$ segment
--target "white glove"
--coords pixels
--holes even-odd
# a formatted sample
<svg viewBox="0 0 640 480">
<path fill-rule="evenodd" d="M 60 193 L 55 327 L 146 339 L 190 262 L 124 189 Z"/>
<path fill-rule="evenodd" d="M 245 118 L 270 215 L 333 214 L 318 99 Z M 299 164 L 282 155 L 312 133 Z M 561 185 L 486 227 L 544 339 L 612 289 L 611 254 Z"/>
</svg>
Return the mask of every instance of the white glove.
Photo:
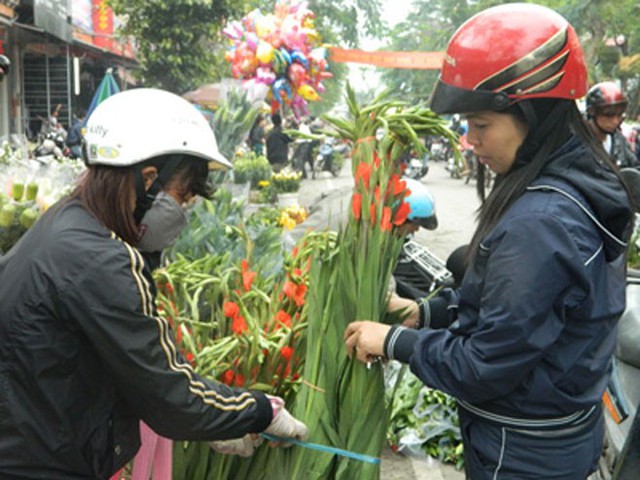
<svg viewBox="0 0 640 480">
<path fill-rule="evenodd" d="M 209 446 L 215 451 L 222 454 L 231 455 L 238 455 L 244 457 L 249 457 L 253 454 L 255 449 L 261 444 L 263 440 L 260 436 L 253 434 L 247 434 L 240 438 L 225 440 L 209 441 Z"/>
<path fill-rule="evenodd" d="M 281 398 L 267 395 L 271 402 L 274 413 L 273 419 L 271 423 L 264 432 L 265 433 L 284 438 L 292 438 L 300 440 L 306 440 L 308 433 L 306 425 L 295 418 L 284 408 L 284 402 Z M 286 443 L 282 446 L 291 446 Z"/>
</svg>

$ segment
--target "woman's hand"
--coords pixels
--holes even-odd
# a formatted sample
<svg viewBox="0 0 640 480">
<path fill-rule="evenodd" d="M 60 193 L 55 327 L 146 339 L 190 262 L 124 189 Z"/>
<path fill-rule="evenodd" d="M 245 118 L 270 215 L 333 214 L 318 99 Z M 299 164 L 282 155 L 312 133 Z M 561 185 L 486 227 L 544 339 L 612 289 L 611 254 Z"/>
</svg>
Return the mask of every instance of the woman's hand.
<svg viewBox="0 0 640 480">
<path fill-rule="evenodd" d="M 384 357 L 384 342 L 387 334 L 391 327 L 381 323 L 369 321 L 356 321 L 348 325 L 344 335 L 348 356 L 355 356 L 358 360 L 364 363 L 369 363 L 375 361 L 381 357 Z"/>
<path fill-rule="evenodd" d="M 391 313 L 398 310 L 404 310 L 405 314 L 407 315 L 402 324 L 404 326 L 411 328 L 416 328 L 419 322 L 419 312 L 420 308 L 417 302 L 410 299 L 404 298 L 394 294 L 390 298 L 388 304 L 387 311 Z"/>
</svg>

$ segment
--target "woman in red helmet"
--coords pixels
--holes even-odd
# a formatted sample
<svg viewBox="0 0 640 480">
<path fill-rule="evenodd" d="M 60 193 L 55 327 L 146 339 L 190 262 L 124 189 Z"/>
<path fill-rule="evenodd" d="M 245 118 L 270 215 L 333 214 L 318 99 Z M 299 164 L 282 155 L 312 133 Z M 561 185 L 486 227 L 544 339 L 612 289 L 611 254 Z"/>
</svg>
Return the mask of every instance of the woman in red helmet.
<svg viewBox="0 0 640 480">
<path fill-rule="evenodd" d="M 395 299 L 389 308 L 408 307 L 409 315 L 403 325 L 391 327 L 373 322 L 353 322 L 345 332 L 347 349 L 363 362 L 381 356 L 409 363 L 413 372 L 426 384 L 457 397 L 467 476 L 473 479 L 583 479 L 595 469 L 602 446 L 603 428 L 601 397 L 608 380 L 618 320 L 624 308 L 625 288 L 624 263 L 632 216 L 629 197 L 614 167 L 578 110 L 575 100 L 585 95 L 587 75 L 582 50 L 574 30 L 562 16 L 547 8 L 531 4 L 507 4 L 484 10 L 464 23 L 451 38 L 431 105 L 437 113 L 462 113 L 468 120 L 468 139 L 476 156 L 501 178 L 480 209 L 478 226 L 468 249 L 466 272 L 459 288 L 422 304 Z"/>
<path fill-rule="evenodd" d="M 586 99 L 587 119 L 596 137 L 601 141 L 606 152 L 612 156 L 616 164 L 621 168 L 640 166 L 621 130 L 622 124 L 628 104 L 628 100 L 620 88 L 613 82 L 602 82 L 595 85 L 588 91 Z"/>
</svg>

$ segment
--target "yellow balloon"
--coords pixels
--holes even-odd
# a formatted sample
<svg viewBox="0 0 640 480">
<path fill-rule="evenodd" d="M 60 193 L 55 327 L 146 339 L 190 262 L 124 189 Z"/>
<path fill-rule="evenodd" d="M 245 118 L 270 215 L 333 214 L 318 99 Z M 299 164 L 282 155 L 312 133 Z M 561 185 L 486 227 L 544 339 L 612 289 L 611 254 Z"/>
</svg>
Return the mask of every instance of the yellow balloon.
<svg viewBox="0 0 640 480">
<path fill-rule="evenodd" d="M 307 84 L 303 84 L 297 89 L 297 93 L 306 100 L 312 101 L 316 101 L 320 99 L 320 97 L 316 91 L 312 86 Z"/>
<path fill-rule="evenodd" d="M 260 40 L 256 52 L 256 56 L 260 63 L 267 64 L 271 63 L 274 57 L 274 48 L 267 42 Z"/>
</svg>

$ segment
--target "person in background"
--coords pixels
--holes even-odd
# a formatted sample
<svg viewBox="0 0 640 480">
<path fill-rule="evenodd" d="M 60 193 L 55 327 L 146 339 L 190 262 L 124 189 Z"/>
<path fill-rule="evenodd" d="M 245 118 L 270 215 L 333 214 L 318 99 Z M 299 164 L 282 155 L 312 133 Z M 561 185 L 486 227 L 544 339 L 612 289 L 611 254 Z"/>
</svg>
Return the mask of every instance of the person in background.
<svg viewBox="0 0 640 480">
<path fill-rule="evenodd" d="M 431 109 L 438 114 L 462 113 L 468 121 L 468 140 L 478 158 L 502 178 L 480 207 L 478 225 L 469 245 L 461 286 L 440 296 L 444 308 L 436 309 L 431 300 L 420 303 L 392 298 L 388 309 L 405 308 L 405 324 L 392 326 L 370 321 L 352 322 L 345 331 L 346 351 L 364 363 L 382 357 L 409 363 L 413 372 L 427 385 L 457 398 L 467 478 L 474 480 L 497 479 L 584 479 L 597 467 L 603 444 L 602 396 L 609 379 L 619 319 L 625 307 L 625 268 L 627 247 L 634 219 L 629 194 L 616 169 L 574 102 L 587 93 L 587 69 L 578 36 L 570 24 L 554 10 L 533 4 L 513 3 L 485 9 L 465 22 L 450 39 L 438 82 L 431 98 Z"/>
<path fill-rule="evenodd" d="M 168 438 L 208 441 L 215 451 L 250 456 L 264 431 L 279 437 L 304 438 L 308 429 L 285 410 L 283 400 L 257 391 L 233 388 L 198 375 L 179 352 L 167 319 L 159 315 L 155 305 L 156 292 L 151 270 L 141 252 L 158 252 L 170 245 L 187 223 L 185 208 L 195 196 L 210 197 L 209 170 L 230 168 L 231 164 L 219 153 L 214 133 L 205 119 L 190 103 L 175 94 L 155 89 L 132 89 L 109 97 L 96 108 L 87 123 L 85 158 L 87 170 L 72 193 L 51 207 L 0 261 L 0 474 L 0 478 L 107 479 L 133 458 L 139 447 L 139 420 L 143 421 L 158 434 Z"/>
<path fill-rule="evenodd" d="M 296 139 L 294 142 L 295 146 L 295 150 L 293 154 L 293 162 L 297 170 L 302 171 L 302 178 L 307 178 L 307 165 L 309 166 L 309 170 L 313 172 L 314 164 L 313 155 L 314 145 L 314 141 L 308 138 L 302 137 Z M 303 117 L 300 120 L 297 128 L 300 133 L 307 135 L 311 135 L 311 130 L 307 119 Z"/>
<path fill-rule="evenodd" d="M 82 152 L 83 130 L 85 123 L 85 113 L 83 111 L 74 117 L 74 122 L 67 135 L 64 143 L 71 149 L 71 157 L 78 159 L 82 158 Z"/>
<path fill-rule="evenodd" d="M 630 167 L 640 167 L 640 163 L 635 156 L 621 130 L 621 126 L 623 122 L 628 104 L 628 100 L 618 85 L 613 82 L 602 82 L 596 84 L 589 89 L 586 98 L 587 119 L 594 133 L 603 146 L 606 152 L 611 155 L 617 166 L 621 168 Z"/>
<path fill-rule="evenodd" d="M 0 55 L 0 82 L 2 82 L 3 81 L 5 76 L 9 74 L 11 62 L 10 61 L 5 55 L 1 54 Z"/>
<path fill-rule="evenodd" d="M 275 172 L 282 170 L 288 161 L 289 149 L 289 144 L 293 141 L 288 135 L 283 132 L 282 118 L 278 113 L 271 116 L 273 127 L 267 136 L 266 143 L 267 158 L 272 167 Z"/>
<path fill-rule="evenodd" d="M 48 118 L 48 126 L 47 124 L 48 131 L 45 133 L 63 134 L 66 138 L 66 132 L 63 126 L 59 120 L 59 116 L 62 109 L 62 104 L 58 104 L 52 108 Z"/>
<path fill-rule="evenodd" d="M 250 147 L 253 152 L 258 156 L 264 155 L 266 119 L 262 114 L 258 114 L 251 128 L 247 139 Z"/>
</svg>

